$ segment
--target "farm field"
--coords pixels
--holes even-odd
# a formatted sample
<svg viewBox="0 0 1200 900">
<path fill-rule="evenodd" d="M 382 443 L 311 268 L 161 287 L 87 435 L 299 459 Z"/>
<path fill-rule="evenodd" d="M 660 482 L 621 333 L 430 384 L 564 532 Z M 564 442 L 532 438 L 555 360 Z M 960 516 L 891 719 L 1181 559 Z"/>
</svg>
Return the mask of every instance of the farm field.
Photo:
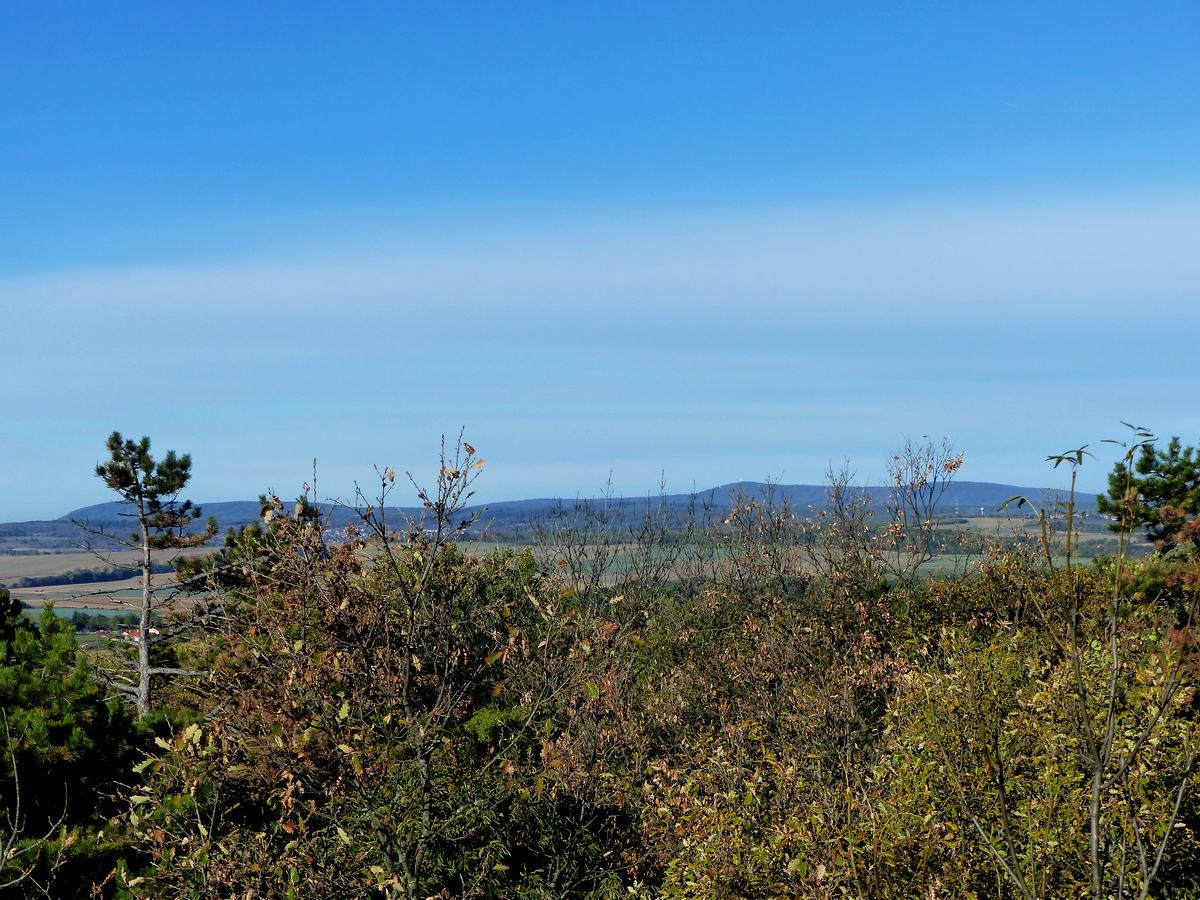
<svg viewBox="0 0 1200 900">
<path fill-rule="evenodd" d="M 128 608 L 128 602 L 140 595 L 140 579 L 134 577 L 121 580 L 9 588 L 13 597 L 36 609 L 49 602 L 62 609 L 119 610 Z M 140 555 L 136 550 L 105 554 L 105 561 L 90 553 L 49 554 L 34 556 L 0 556 L 0 584 L 13 583 L 22 578 L 48 578 L 81 569 L 105 568 L 111 564 L 123 567 L 135 566 Z M 153 554 L 155 563 L 167 563 L 179 556 L 202 556 L 213 552 L 211 546 L 184 550 L 158 551 Z M 155 587 L 167 586 L 174 578 L 170 573 L 154 575 Z"/>
<path fill-rule="evenodd" d="M 130 602 L 138 602 L 141 592 L 140 579 L 132 578 L 120 581 L 8 589 L 11 595 L 28 606 L 37 609 L 52 601 L 58 609 L 115 610 L 128 609 Z M 155 587 L 163 587 L 173 580 L 171 575 L 154 575 Z"/>
<path fill-rule="evenodd" d="M 104 553 L 102 558 L 92 553 L 82 552 L 31 555 L 0 555 L 0 584 L 12 582 L 24 577 L 36 578 L 57 575 L 80 569 L 103 569 L 111 566 L 128 567 L 136 566 L 140 559 L 140 551 L 117 551 Z M 204 556 L 214 551 L 211 546 L 178 550 L 156 551 L 151 554 L 155 563 L 166 563 L 180 556 Z"/>
</svg>

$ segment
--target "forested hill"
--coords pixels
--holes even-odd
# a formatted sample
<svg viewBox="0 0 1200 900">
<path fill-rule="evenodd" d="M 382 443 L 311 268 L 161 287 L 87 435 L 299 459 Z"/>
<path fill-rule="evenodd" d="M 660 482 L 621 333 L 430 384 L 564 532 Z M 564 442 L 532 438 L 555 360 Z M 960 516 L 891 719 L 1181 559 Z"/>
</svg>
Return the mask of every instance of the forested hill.
<svg viewBox="0 0 1200 900">
<path fill-rule="evenodd" d="M 480 527 L 497 531 L 520 530 L 575 514 L 576 507 L 587 503 L 593 511 L 605 511 L 610 523 L 633 522 L 642 517 L 648 505 L 676 517 L 686 515 L 693 504 L 699 513 L 717 514 L 730 509 L 739 496 L 757 498 L 772 490 L 777 501 L 785 499 L 798 511 L 823 505 L 827 499 L 826 485 L 770 485 L 760 482 L 737 482 L 690 494 L 674 494 L 645 497 L 593 498 L 588 500 L 541 498 L 496 502 L 469 508 L 466 513 L 477 513 Z M 128 511 L 122 503 L 109 502 L 76 509 L 55 520 L 0 524 L 0 548 L 26 538 L 47 549 L 78 541 L 82 534 L 74 522 L 82 522 L 123 535 L 131 529 L 130 521 L 119 514 Z M 1026 496 L 1039 506 L 1066 498 L 1064 491 L 984 482 L 961 481 L 951 484 L 939 503 L 939 516 L 996 515 L 1004 501 L 1016 495 Z M 257 500 L 202 503 L 204 516 L 215 515 L 222 530 L 238 527 L 258 519 L 260 509 Z M 333 529 L 344 528 L 355 516 L 351 509 L 323 504 Z M 891 490 L 883 486 L 865 486 L 852 489 L 857 496 L 868 496 L 873 504 L 882 505 Z M 1081 493 L 1076 496 L 1077 508 L 1090 513 L 1096 509 L 1096 495 Z M 404 516 L 420 514 L 419 508 L 389 508 L 388 515 L 400 523 Z"/>
</svg>

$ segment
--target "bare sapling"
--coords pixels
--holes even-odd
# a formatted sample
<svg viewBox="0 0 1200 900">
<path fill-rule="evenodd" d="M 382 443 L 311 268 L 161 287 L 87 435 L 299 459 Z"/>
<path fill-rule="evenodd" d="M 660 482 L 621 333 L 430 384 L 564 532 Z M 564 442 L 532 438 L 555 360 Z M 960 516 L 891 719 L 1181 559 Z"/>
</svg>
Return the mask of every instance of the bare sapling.
<svg viewBox="0 0 1200 900">
<path fill-rule="evenodd" d="M 887 465 L 890 491 L 883 504 L 888 518 L 879 547 L 879 560 L 902 587 L 911 587 L 920 572 L 938 553 L 939 506 L 965 458 L 946 437 L 938 442 L 924 435 L 919 443 L 908 439 Z"/>
</svg>

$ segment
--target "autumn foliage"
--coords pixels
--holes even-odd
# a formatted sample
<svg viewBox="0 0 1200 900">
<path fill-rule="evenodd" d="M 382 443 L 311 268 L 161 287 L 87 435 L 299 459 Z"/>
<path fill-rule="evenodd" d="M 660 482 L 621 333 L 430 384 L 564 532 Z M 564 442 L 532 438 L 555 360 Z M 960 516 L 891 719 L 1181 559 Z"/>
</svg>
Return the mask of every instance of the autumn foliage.
<svg viewBox="0 0 1200 900">
<path fill-rule="evenodd" d="M 836 475 L 824 510 L 803 515 L 768 497 L 749 498 L 706 529 L 710 551 L 688 552 L 659 529 L 659 556 L 641 552 L 636 533 L 610 546 L 633 561 L 619 577 L 592 577 L 596 538 L 583 548 L 564 535 L 538 547 L 473 556 L 462 551 L 462 509 L 481 466 L 469 444 L 444 453 L 436 485 L 420 494 L 429 515 L 421 522 L 388 522 L 384 512 L 397 475 L 383 469 L 375 498 L 360 497 L 361 524 L 348 541 L 330 545 L 315 506 L 266 498 L 262 524 L 237 536 L 209 563 L 194 653 L 210 674 L 175 701 L 179 718 L 125 776 L 127 804 L 109 820 L 123 847 L 99 894 L 146 898 L 429 897 L 927 898 L 1188 896 L 1200 857 L 1200 809 L 1193 781 L 1200 740 L 1195 560 L 1178 556 L 1062 567 L 1038 547 L 987 547 L 971 570 L 951 577 L 926 578 L 911 559 L 932 554 L 928 469 L 902 456 L 896 477 L 917 473 L 905 520 L 918 534 L 878 526 Z M 951 477 L 961 458 L 947 450 L 932 472 Z"/>
</svg>

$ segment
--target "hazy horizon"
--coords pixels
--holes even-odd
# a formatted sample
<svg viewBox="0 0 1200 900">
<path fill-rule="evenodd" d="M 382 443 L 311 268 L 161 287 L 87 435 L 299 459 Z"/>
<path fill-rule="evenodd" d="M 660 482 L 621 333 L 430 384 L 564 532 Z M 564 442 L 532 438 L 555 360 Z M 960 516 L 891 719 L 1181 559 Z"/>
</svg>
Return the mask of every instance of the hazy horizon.
<svg viewBox="0 0 1200 900">
<path fill-rule="evenodd" d="M 697 485 L 676 490 L 670 489 L 661 483 L 643 492 L 623 492 L 614 484 L 604 483 L 591 490 L 568 495 L 550 493 L 500 497 L 476 493 L 465 504 L 472 507 L 501 504 L 506 502 L 596 500 L 606 497 L 623 500 L 637 500 L 656 497 L 661 493 L 668 496 L 703 495 L 711 491 L 741 484 L 763 485 L 769 482 L 783 488 L 798 487 L 824 487 L 828 482 L 788 482 L 768 476 L 764 479 L 741 479 L 713 484 Z M 1038 491 L 1048 490 L 1069 491 L 1069 478 L 1056 477 L 1052 481 L 1057 483 L 1017 484 L 1009 482 L 954 478 L 945 497 L 952 498 L 954 486 L 991 485 Z M 387 500 L 387 506 L 419 508 L 421 504 L 413 487 L 401 478 Z M 83 504 L 58 513 L 0 522 L 55 521 L 82 509 L 122 502 L 112 496 L 93 503 Z M 201 506 L 211 506 L 215 504 L 256 502 L 258 497 L 197 497 L 186 491 L 179 499 L 189 499 Z M 316 496 L 317 503 L 354 504 L 354 494 L 328 495 L 321 491 Z M 287 503 L 298 497 L 311 482 L 311 478 L 291 492 L 269 488 L 259 493 L 274 493 Z M 875 490 L 886 490 L 886 481 L 867 482 L 856 478 L 851 487 Z M 369 503 L 378 497 L 378 480 L 373 484 L 360 484 Z M 1077 486 L 1080 495 L 1097 494 Z"/>
</svg>

